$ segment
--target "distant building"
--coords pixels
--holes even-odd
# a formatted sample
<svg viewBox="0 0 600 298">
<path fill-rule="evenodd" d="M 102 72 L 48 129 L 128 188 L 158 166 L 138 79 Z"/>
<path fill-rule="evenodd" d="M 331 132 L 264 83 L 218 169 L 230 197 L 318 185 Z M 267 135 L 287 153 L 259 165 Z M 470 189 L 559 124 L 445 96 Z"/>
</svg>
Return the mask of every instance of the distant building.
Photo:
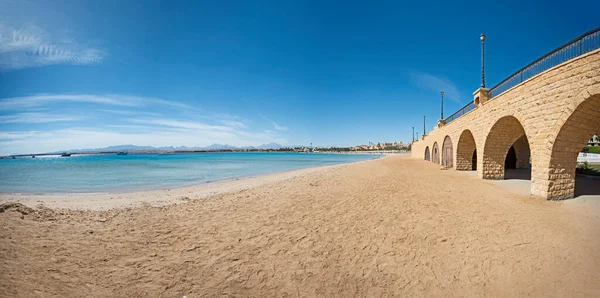
<svg viewBox="0 0 600 298">
<path fill-rule="evenodd" d="M 398 150 L 409 147 L 409 143 L 397 142 L 378 142 L 376 143 L 371 143 L 368 145 L 359 145 L 352 147 L 350 147 L 350 150 L 356 151 L 367 150 Z"/>
<path fill-rule="evenodd" d="M 399 148 L 405 148 L 409 146 L 411 144 L 407 143 L 400 142 L 396 143 L 396 146 Z"/>
<path fill-rule="evenodd" d="M 588 141 L 587 146 L 600 146 L 600 136 L 596 135 L 595 135 Z"/>
</svg>

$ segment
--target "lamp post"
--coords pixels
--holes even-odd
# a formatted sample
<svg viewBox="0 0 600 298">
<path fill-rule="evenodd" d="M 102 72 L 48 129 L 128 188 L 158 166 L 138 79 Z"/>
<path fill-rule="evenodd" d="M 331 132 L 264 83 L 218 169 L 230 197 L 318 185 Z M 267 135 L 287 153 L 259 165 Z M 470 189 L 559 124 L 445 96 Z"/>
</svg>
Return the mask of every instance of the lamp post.
<svg viewBox="0 0 600 298">
<path fill-rule="evenodd" d="M 487 37 L 483 34 L 480 35 L 481 45 L 481 88 L 485 88 L 485 83 L 484 66 L 484 42 L 486 38 Z"/>
<path fill-rule="evenodd" d="M 412 131 L 413 143 L 415 140 L 415 136 L 414 127 L 412 127 Z"/>
<path fill-rule="evenodd" d="M 439 118 L 443 120 L 444 118 L 444 113 L 443 115 L 444 107 L 443 109 L 444 97 L 444 91 L 442 91 L 440 92 L 441 96 L 441 118 Z"/>
<path fill-rule="evenodd" d="M 426 116 L 424 116 L 424 124 L 423 122 L 424 126 L 424 131 L 423 129 L 425 135 L 426 127 Z"/>
</svg>

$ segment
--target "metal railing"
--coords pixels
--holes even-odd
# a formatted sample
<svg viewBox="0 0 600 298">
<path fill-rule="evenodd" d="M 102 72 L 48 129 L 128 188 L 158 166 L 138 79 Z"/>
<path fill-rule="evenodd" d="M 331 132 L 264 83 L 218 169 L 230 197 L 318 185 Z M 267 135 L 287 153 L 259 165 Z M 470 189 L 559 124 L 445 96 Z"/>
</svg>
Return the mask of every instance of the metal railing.
<svg viewBox="0 0 600 298">
<path fill-rule="evenodd" d="M 493 87 L 489 91 L 490 100 L 494 97 L 534 76 L 555 66 L 577 57 L 600 48 L 600 27 L 584 34 L 568 42 L 534 61 L 522 68 Z M 472 102 L 444 120 L 448 123 L 463 115 L 475 107 Z"/>
<path fill-rule="evenodd" d="M 475 106 L 474 102 L 471 102 L 456 112 L 445 119 L 445 122 L 446 124 L 462 116 L 475 108 Z"/>
</svg>

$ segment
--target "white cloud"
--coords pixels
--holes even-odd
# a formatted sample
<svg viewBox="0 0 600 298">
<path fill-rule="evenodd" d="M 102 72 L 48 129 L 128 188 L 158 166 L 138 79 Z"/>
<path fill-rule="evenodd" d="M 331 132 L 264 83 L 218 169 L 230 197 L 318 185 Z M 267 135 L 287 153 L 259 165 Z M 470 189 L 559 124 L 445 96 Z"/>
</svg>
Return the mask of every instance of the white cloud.
<svg viewBox="0 0 600 298">
<path fill-rule="evenodd" d="M 46 113 L 18 113 L 12 115 L 0 116 L 0 124 L 17 123 L 45 123 L 67 121 L 76 121 L 85 119 L 81 117 L 77 117 L 69 115 L 52 114 Z"/>
<path fill-rule="evenodd" d="M 275 129 L 281 131 L 287 131 L 288 129 L 287 127 L 281 126 L 276 123 L 273 120 L 272 124 L 273 123 Z"/>
<path fill-rule="evenodd" d="M 183 109 L 196 109 L 189 105 L 177 102 L 157 98 L 110 94 L 106 95 L 74 94 L 38 94 L 38 95 L 8 98 L 0 99 L 0 109 L 9 110 L 27 109 L 40 107 L 49 104 L 63 102 L 90 103 L 97 104 L 118 106 L 125 107 L 134 107 L 151 106 L 155 105 Z"/>
<path fill-rule="evenodd" d="M 63 102 L 69 102 L 90 103 L 110 105 L 133 107 L 138 105 L 126 101 L 122 101 L 106 96 L 88 95 L 84 94 L 74 95 L 60 94 L 54 95 L 40 94 L 40 95 L 6 98 L 0 100 L 0 109 L 24 109 L 43 106 L 50 103 Z"/>
<path fill-rule="evenodd" d="M 161 116 L 161 114 L 157 113 L 141 111 L 120 110 L 108 109 L 100 109 L 97 111 L 108 113 L 120 115 L 131 116 L 142 116 L 140 115 L 149 116 Z"/>
<path fill-rule="evenodd" d="M 287 131 L 288 129 L 287 127 L 279 125 L 276 122 L 265 116 L 261 113 L 258 113 L 261 117 L 268 121 L 272 124 L 274 129 L 278 131 Z"/>
<path fill-rule="evenodd" d="M 150 124 L 170 127 L 197 130 L 222 131 L 232 132 L 234 128 L 226 126 L 222 126 L 212 125 L 196 122 L 184 121 L 165 119 L 132 119 L 128 121 L 135 123 Z"/>
<path fill-rule="evenodd" d="M 120 102 L 124 102 L 138 106 L 160 105 L 175 108 L 190 110 L 197 110 L 197 108 L 193 106 L 179 102 L 166 100 L 158 98 L 121 95 L 110 94 L 104 96 L 111 98 Z"/>
<path fill-rule="evenodd" d="M 275 142 L 286 145 L 286 140 L 270 133 L 261 133 L 208 130 L 189 130 L 175 131 L 171 129 L 163 129 L 155 127 L 138 127 L 139 131 L 128 133 L 120 131 L 89 128 L 79 128 L 48 131 L 35 131 L 13 132 L 8 133 L 0 132 L 0 155 L 6 155 L 24 153 L 36 153 L 60 151 L 72 149 L 97 148 L 122 144 L 133 144 L 160 147 L 176 145 L 197 146 L 206 146 L 215 143 L 228 144 L 236 146 L 256 146 L 266 143 Z"/>
<path fill-rule="evenodd" d="M 100 63 L 106 55 L 104 52 L 99 49 L 83 45 L 70 39 L 56 37 L 33 25 L 25 26 L 17 29 L 5 24 L 0 23 L 0 70 L 5 69 L 18 69 L 36 67 L 57 64 L 63 64 L 84 65 Z"/>
<path fill-rule="evenodd" d="M 42 43 L 41 38 L 33 34 L 20 30 L 15 30 L 11 29 L 4 25 L 0 24 L 0 53 L 4 53 L 9 52 L 23 50 L 30 50 L 34 48 L 38 45 Z"/>
<path fill-rule="evenodd" d="M 36 136 L 38 134 L 42 132 L 38 131 L 27 131 L 25 132 L 0 132 L 0 139 L 16 140 L 20 139 L 24 139 L 30 137 Z"/>
<path fill-rule="evenodd" d="M 457 87 L 449 80 L 445 78 L 435 76 L 430 74 L 422 73 L 414 73 L 410 75 L 412 80 L 418 87 L 422 89 L 434 91 L 439 94 L 440 91 L 444 91 L 445 98 L 446 98 L 460 104 L 460 94 Z"/>
<path fill-rule="evenodd" d="M 120 95 L 62 94 L 43 94 L 29 96 L 0 99 L 0 124 L 4 130 L 15 130 L 13 123 L 28 123 L 34 125 L 31 131 L 16 131 L 0 132 L 0 155 L 20 153 L 38 153 L 83 148 L 96 148 L 122 144 L 146 145 L 159 147 L 176 145 L 197 146 L 205 146 L 215 143 L 228 144 L 238 146 L 254 146 L 274 142 L 285 144 L 286 140 L 278 133 L 282 129 L 270 131 L 257 131 L 247 126 L 248 120 L 242 120 L 238 117 L 225 114 L 205 114 L 186 104 L 155 98 Z M 70 128 L 75 123 L 81 128 L 65 129 L 61 127 L 43 124 L 60 121 L 71 121 Z M 72 122 L 86 119 L 91 121 L 85 122 Z M 61 103 L 70 105 L 61 107 Z M 121 115 L 116 117 L 109 114 Z"/>
<path fill-rule="evenodd" d="M 243 123 L 239 121 L 229 120 L 218 120 L 218 122 L 230 127 L 241 129 L 247 128 L 247 126 Z"/>
</svg>

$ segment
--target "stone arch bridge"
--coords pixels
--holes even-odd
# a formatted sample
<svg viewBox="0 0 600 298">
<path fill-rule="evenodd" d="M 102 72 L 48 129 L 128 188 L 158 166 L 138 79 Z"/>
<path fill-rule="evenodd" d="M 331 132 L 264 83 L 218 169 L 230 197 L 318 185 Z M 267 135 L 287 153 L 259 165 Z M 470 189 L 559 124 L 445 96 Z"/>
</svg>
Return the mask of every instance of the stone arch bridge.
<svg viewBox="0 0 600 298">
<path fill-rule="evenodd" d="M 574 197 L 576 167 L 578 154 L 589 139 L 600 130 L 600 27 L 587 33 L 531 63 L 491 89 L 480 88 L 474 94 L 473 101 L 450 117 L 439 121 L 434 129 L 412 144 L 412 157 L 438 163 L 443 167 L 463 171 L 477 171 L 477 176 L 484 179 L 504 179 L 505 168 L 531 168 L 531 194 L 549 199 L 565 199 Z"/>
</svg>

